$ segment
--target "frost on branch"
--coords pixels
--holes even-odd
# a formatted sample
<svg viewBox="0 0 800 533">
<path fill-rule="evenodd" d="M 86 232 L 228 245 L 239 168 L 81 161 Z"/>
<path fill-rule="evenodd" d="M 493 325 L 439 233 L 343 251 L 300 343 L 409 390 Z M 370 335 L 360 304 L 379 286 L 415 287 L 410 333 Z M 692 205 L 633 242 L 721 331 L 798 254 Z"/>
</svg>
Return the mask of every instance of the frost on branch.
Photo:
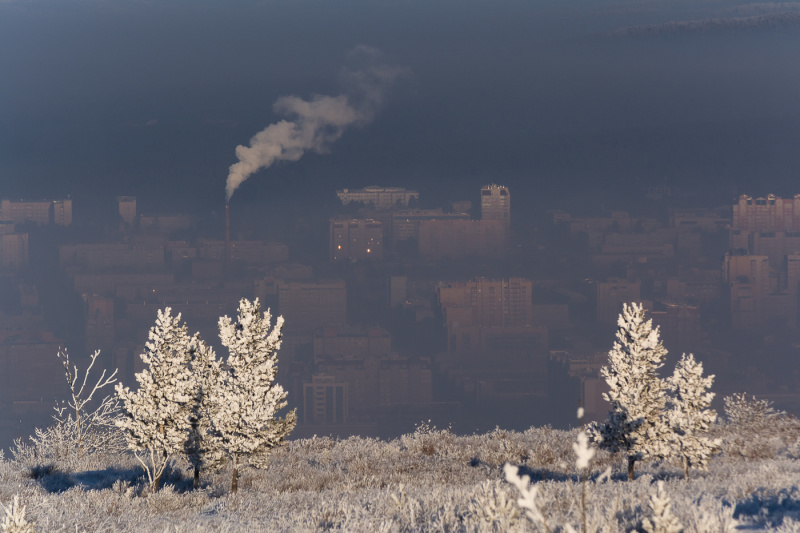
<svg viewBox="0 0 800 533">
<path fill-rule="evenodd" d="M 623 304 L 623 309 L 618 321 L 617 339 L 609 353 L 609 364 L 601 369 L 600 373 L 605 378 L 610 390 L 602 395 L 611 405 L 608 420 L 600 424 L 593 424 L 589 429 L 591 440 L 612 453 L 625 452 L 628 458 L 628 479 L 632 480 L 636 461 L 653 457 L 665 457 L 668 453 L 666 442 L 668 429 L 663 418 L 666 401 L 666 385 L 656 372 L 663 364 L 667 351 L 661 343 L 658 327 L 653 328 L 651 320 L 644 321 L 645 313 L 642 304 Z"/>
<path fill-rule="evenodd" d="M 706 469 L 711 456 L 720 448 L 721 440 L 705 436 L 716 419 L 718 413 L 709 407 L 715 394 L 708 391 L 714 380 L 714 375 L 703 377 L 702 363 L 696 362 L 692 354 L 683 354 L 668 382 L 672 393 L 671 408 L 666 415 L 671 430 L 670 444 L 675 454 L 681 459 L 685 477 L 688 481 L 690 466 Z"/>
<path fill-rule="evenodd" d="M 108 394 L 96 403 L 95 395 L 102 389 L 116 382 L 117 369 L 107 377 L 104 369 L 97 379 L 89 379 L 100 352 L 96 351 L 91 355 L 89 364 L 83 374 L 71 363 L 66 349 L 59 349 L 58 356 L 64 366 L 66 379 L 71 396 L 67 401 L 55 406 L 54 424 L 44 429 L 34 428 L 35 435 L 28 437 L 32 445 L 27 445 L 19 439 L 15 440 L 14 455 L 17 460 L 23 462 L 40 462 L 44 460 L 60 461 L 83 455 L 99 452 L 111 453 L 120 451 L 125 448 L 122 437 L 116 425 L 119 414 L 119 405 L 116 397 Z"/>
<path fill-rule="evenodd" d="M 772 406 L 772 402 L 764 399 L 758 399 L 754 396 L 749 397 L 744 393 L 736 393 L 724 398 L 724 408 L 726 420 L 729 424 L 743 428 L 759 428 L 768 425 L 774 418 L 778 417 L 785 416 L 786 412 L 775 410 Z"/>
<path fill-rule="evenodd" d="M 240 466 L 249 465 L 262 468 L 266 466 L 269 452 L 275 447 L 280 445 L 296 425 L 296 412 L 292 409 L 284 419 L 276 418 L 276 412 L 286 406 L 287 393 L 279 384 L 273 383 L 277 373 L 277 352 L 281 345 L 282 317 L 277 318 L 275 326 L 271 328 L 271 315 L 268 310 L 262 316 L 258 299 L 252 302 L 242 298 L 239 305 L 237 321 L 233 322 L 228 316 L 219 318 L 219 331 L 221 342 L 229 351 L 227 362 L 228 368 L 223 371 L 219 386 L 215 388 L 213 402 L 224 407 L 213 414 L 212 422 L 215 440 L 222 452 L 233 464 L 232 492 L 237 490 L 238 470 Z"/>
<path fill-rule="evenodd" d="M 123 416 L 118 424 L 125 434 L 128 445 L 146 471 L 152 493 L 158 490 L 161 477 L 172 455 L 183 452 L 189 429 L 189 407 L 193 398 L 194 382 L 189 363 L 192 357 L 192 340 L 188 334 L 186 325 L 180 323 L 180 314 L 171 317 L 171 308 L 158 311 L 156 323 L 149 333 L 149 339 L 141 356 L 146 368 L 135 376 L 140 387 L 134 392 L 118 383 L 116 391 L 122 406 Z"/>
</svg>

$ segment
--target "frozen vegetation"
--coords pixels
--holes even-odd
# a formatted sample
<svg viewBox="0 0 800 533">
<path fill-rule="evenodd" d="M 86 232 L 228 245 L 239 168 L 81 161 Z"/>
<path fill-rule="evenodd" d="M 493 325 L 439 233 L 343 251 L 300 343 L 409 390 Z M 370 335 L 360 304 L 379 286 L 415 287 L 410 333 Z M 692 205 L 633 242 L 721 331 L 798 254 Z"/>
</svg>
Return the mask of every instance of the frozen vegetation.
<svg viewBox="0 0 800 533">
<path fill-rule="evenodd" d="M 739 394 L 724 399 L 725 416 L 719 419 L 711 407 L 713 376 L 703 377 L 703 365 L 685 354 L 668 380 L 658 376 L 666 351 L 641 305 L 624 306 L 608 365 L 600 371 L 610 386 L 608 421 L 569 431 L 533 427 L 523 432 L 496 430 L 482 435 L 457 435 L 422 422 L 414 432 L 388 442 L 367 438 L 286 440 L 297 420 L 293 411 L 280 418 L 275 413 L 286 405 L 286 391 L 274 382 L 283 319 L 272 326 L 269 311 L 262 314 L 258 302 L 241 301 L 237 319 L 220 318 L 220 337 L 229 354 L 224 363 L 168 309 L 160 311 L 142 359 L 146 365 L 135 392 L 117 383 L 115 395 L 100 399 L 100 390 L 116 382 L 115 373 L 89 378 L 97 353 L 84 373 L 70 363 L 66 352 L 60 353 L 72 399 L 57 408 L 53 425 L 14 445 L 11 458 L 0 457 L 0 533 L 111 531 L 309 531 L 326 530 L 379 532 L 427 531 L 444 532 L 508 531 L 587 532 L 644 531 L 648 533 L 725 532 L 745 529 L 800 532 L 800 421 L 771 407 L 768 402 Z"/>
<path fill-rule="evenodd" d="M 324 437 L 288 441 L 271 453 L 268 468 L 242 470 L 237 494 L 229 492 L 231 466 L 203 476 L 200 489 L 193 490 L 192 466 L 184 458 L 169 463 L 163 477 L 161 490 L 148 495 L 146 474 L 132 455 L 92 453 L 55 460 L 43 449 L 0 461 L 0 503 L 10 510 L 17 495 L 19 507 L 25 506 L 25 520 L 39 532 L 112 531 L 456 531 L 546 531 L 543 522 L 532 520 L 518 501 L 522 494 L 505 479 L 504 464 L 520 467 L 520 474 L 529 476 L 536 491 L 534 503 L 549 531 L 582 531 L 580 475 L 573 446 L 578 432 L 535 427 L 523 432 L 497 430 L 481 435 L 458 435 L 422 424 L 415 432 L 389 442 L 355 437 L 340 441 Z M 754 530 L 800 531 L 800 422 L 780 413 L 742 425 L 719 423 L 712 426 L 711 435 L 722 440 L 721 451 L 710 460 L 708 471 L 695 471 L 687 482 L 681 461 L 642 461 L 632 482 L 627 481 L 627 455 L 597 451 L 586 470 L 586 521 L 588 531 L 645 531 L 645 527 L 662 524 L 656 516 L 671 515 L 684 531 L 715 531 Z"/>
</svg>

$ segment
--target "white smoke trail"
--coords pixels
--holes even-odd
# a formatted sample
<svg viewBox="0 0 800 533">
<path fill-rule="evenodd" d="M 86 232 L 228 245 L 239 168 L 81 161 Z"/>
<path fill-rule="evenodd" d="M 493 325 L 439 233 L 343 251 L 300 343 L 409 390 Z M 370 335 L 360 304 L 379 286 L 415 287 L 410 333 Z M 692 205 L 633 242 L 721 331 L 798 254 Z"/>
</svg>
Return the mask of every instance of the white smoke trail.
<svg viewBox="0 0 800 533">
<path fill-rule="evenodd" d="M 395 67 L 379 64 L 380 53 L 371 47 L 359 46 L 349 54 L 351 61 L 359 65 L 343 70 L 342 80 L 347 89 L 346 94 L 335 96 L 314 95 L 309 101 L 296 96 L 280 97 L 273 106 L 274 111 L 290 118 L 270 125 L 251 139 L 249 146 L 236 146 L 236 155 L 239 161 L 230 167 L 226 185 L 226 203 L 230 200 L 237 188 L 256 171 L 270 166 L 277 160 L 297 161 L 309 150 L 318 153 L 325 153 L 331 144 L 340 138 L 348 126 L 363 125 L 371 121 L 388 87 L 405 70 Z"/>
</svg>

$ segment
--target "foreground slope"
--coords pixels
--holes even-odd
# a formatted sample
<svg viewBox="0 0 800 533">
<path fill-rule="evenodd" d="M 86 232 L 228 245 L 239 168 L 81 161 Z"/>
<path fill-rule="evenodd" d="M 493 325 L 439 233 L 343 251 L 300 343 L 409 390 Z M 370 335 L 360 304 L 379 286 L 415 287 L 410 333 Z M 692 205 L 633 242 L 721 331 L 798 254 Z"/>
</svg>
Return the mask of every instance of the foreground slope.
<svg viewBox="0 0 800 533">
<path fill-rule="evenodd" d="M 228 493 L 229 470 L 205 475 L 203 489 L 193 491 L 189 464 L 174 463 L 164 476 L 164 488 L 153 496 L 142 495 L 146 482 L 134 459 L 126 455 L 88 457 L 45 463 L 30 455 L 0 461 L 0 502 L 7 506 L 18 494 L 36 531 L 179 531 L 439 531 L 536 531 L 540 526 L 529 521 L 517 506 L 518 492 L 502 478 L 505 462 L 520 466 L 540 488 L 537 502 L 551 530 L 581 529 L 581 484 L 572 447 L 577 432 L 534 427 L 522 433 L 497 429 L 487 434 L 459 436 L 423 424 L 413 433 L 389 442 L 355 437 L 340 441 L 324 437 L 291 441 L 273 453 L 267 470 L 244 470 L 237 495 Z M 722 451 L 711 462 L 709 472 L 694 471 L 687 483 L 679 464 L 644 462 L 633 482 L 627 482 L 624 459 L 599 452 L 592 462 L 586 489 L 587 526 L 590 531 L 641 531 L 643 520 L 651 516 L 650 499 L 658 480 L 663 480 L 672 511 L 687 531 L 732 531 L 736 529 L 800 531 L 800 423 L 786 416 L 766 427 L 715 426 L 713 432 L 723 440 Z"/>
</svg>

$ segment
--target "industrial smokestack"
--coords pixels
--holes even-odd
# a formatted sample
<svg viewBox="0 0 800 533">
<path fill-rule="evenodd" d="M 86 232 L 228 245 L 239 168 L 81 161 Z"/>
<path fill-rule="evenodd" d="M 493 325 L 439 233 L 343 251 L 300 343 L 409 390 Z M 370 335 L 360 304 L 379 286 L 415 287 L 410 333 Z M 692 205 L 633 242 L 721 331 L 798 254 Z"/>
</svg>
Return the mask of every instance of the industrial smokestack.
<svg viewBox="0 0 800 533">
<path fill-rule="evenodd" d="M 230 259 L 230 224 L 229 207 L 229 203 L 226 203 L 225 208 L 225 240 L 224 259 L 223 257 L 225 271 L 227 270 Z"/>
</svg>

